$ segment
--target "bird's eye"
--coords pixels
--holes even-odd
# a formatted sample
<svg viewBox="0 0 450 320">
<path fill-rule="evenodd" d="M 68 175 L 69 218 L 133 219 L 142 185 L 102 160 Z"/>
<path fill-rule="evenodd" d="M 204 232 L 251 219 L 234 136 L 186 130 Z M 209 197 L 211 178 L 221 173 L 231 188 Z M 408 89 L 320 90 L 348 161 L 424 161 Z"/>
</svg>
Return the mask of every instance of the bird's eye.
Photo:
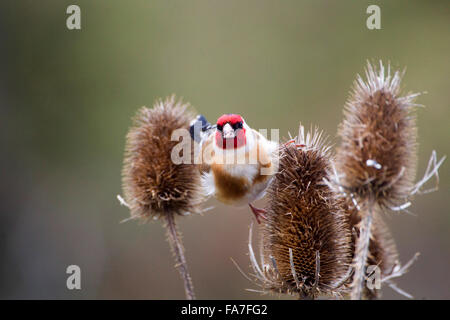
<svg viewBox="0 0 450 320">
<path fill-rule="evenodd" d="M 221 131 L 223 130 L 223 125 L 219 125 L 218 123 L 217 128 L 220 132 Z"/>
<path fill-rule="evenodd" d="M 243 123 L 242 122 L 238 122 L 234 124 L 233 127 L 235 130 L 240 129 L 244 128 L 243 127 Z"/>
</svg>

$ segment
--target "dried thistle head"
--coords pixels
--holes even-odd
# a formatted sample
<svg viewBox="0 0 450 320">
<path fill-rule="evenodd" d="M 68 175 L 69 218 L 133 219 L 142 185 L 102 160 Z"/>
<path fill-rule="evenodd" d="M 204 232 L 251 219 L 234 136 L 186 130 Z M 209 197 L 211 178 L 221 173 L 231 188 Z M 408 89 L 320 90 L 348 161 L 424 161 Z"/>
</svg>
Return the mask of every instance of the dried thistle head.
<svg viewBox="0 0 450 320">
<path fill-rule="evenodd" d="M 268 191 L 267 222 L 262 226 L 263 260 L 263 271 L 258 275 L 264 289 L 275 292 L 297 294 L 301 298 L 312 298 L 318 295 L 337 295 L 344 289 L 343 284 L 348 280 L 351 262 L 350 229 L 343 207 L 343 202 L 324 181 L 328 176 L 330 165 L 329 147 L 325 145 L 321 135 L 318 131 L 308 133 L 305 138 L 304 129 L 300 125 L 300 132 L 294 143 L 284 145 L 280 149 L 279 172 L 275 174 Z M 297 145 L 306 145 L 298 148 Z"/>
<path fill-rule="evenodd" d="M 352 93 L 345 106 L 344 119 L 339 128 L 338 133 L 342 140 L 341 144 L 337 151 L 337 168 L 342 177 L 341 181 L 346 190 L 364 201 L 370 198 L 383 207 L 394 207 L 407 199 L 413 188 L 416 170 L 417 131 L 415 117 L 413 113 L 414 99 L 420 94 L 409 94 L 403 97 L 400 93 L 400 84 L 402 76 L 397 70 L 392 76 L 388 65 L 386 76 L 384 67 L 381 62 L 379 69 L 369 63 L 366 70 L 366 82 L 359 75 L 355 82 Z"/>
<path fill-rule="evenodd" d="M 132 218 L 152 218 L 156 219 L 168 213 L 183 215 L 192 212 L 198 212 L 201 201 L 200 176 L 196 165 L 187 163 L 177 164 L 173 162 L 171 156 L 172 148 L 180 142 L 171 140 L 172 133 L 178 129 L 186 129 L 188 138 L 189 123 L 195 116 L 188 111 L 188 106 L 172 96 L 163 100 L 158 100 L 152 109 L 143 107 L 138 111 L 134 119 L 133 124 L 127 135 L 125 156 L 122 177 L 124 197 L 130 209 Z"/>
</svg>

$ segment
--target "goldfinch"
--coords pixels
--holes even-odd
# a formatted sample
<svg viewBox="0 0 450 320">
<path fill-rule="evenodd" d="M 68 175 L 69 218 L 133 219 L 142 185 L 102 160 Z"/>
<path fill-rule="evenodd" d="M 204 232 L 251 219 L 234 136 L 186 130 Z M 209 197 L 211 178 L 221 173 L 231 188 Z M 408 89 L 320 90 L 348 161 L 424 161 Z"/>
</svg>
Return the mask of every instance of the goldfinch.
<svg viewBox="0 0 450 320">
<path fill-rule="evenodd" d="M 242 117 L 237 114 L 225 114 L 218 119 L 215 126 L 211 126 L 203 116 L 198 116 L 191 125 L 191 137 L 195 140 L 200 142 L 199 162 L 201 162 L 202 182 L 207 194 L 212 195 L 220 201 L 227 204 L 239 206 L 248 204 L 253 212 L 258 223 L 264 216 L 264 210 L 254 207 L 251 203 L 263 196 L 267 187 L 271 180 L 276 168 L 274 152 L 278 147 L 277 143 L 268 140 L 258 132 L 248 126 Z M 195 134 L 194 125 L 201 129 L 199 133 Z"/>
</svg>

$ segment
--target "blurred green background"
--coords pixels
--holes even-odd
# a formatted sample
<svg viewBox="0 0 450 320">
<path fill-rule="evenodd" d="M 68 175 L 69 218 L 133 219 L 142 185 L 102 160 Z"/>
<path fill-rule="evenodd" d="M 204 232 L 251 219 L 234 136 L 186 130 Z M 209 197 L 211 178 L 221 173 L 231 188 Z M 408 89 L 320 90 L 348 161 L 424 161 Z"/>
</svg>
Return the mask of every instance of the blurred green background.
<svg viewBox="0 0 450 320">
<path fill-rule="evenodd" d="M 156 99 L 174 93 L 182 97 L 213 122 L 222 113 L 240 112 L 254 128 L 280 128 L 281 136 L 295 135 L 300 120 L 306 126 L 317 125 L 328 133 L 334 142 L 344 103 L 356 74 L 363 72 L 367 59 L 389 61 L 394 68 L 408 68 L 403 83 L 404 91 L 427 91 L 417 102 L 427 106 L 418 110 L 420 177 L 433 148 L 441 155 L 450 153 L 450 55 L 450 1 L 272 1 L 250 0 L 130 1 L 3 1 L 0 5 L 0 56 L 2 64 L 0 76 L 0 214 L 0 298 L 91 298 L 184 299 L 184 292 L 160 223 L 141 225 L 135 222 L 118 223 L 130 213 L 115 200 L 121 189 L 121 170 L 125 136 L 135 112 L 142 105 L 151 106 Z M 178 220 L 187 250 L 187 258 L 199 299 L 260 299 L 261 295 L 244 290 L 256 287 L 243 278 L 231 262 L 230 256 L 246 271 L 250 271 L 247 250 L 248 227 L 253 218 L 248 208 L 234 209 L 210 200 L 215 209 L 201 216 L 192 216 Z M 421 258 L 397 284 L 418 299 L 450 298 L 450 217 L 449 213 L 450 167 L 447 160 L 440 171 L 440 191 L 417 198 L 410 210 L 415 214 L 391 214 L 388 222 L 396 240 L 403 262 L 420 250 Z M 66 287 L 66 267 L 71 264 L 80 265 L 82 272 L 82 290 L 69 291 Z M 371 4 L 381 5 L 382 30 L 366 29 L 366 8 Z M 66 7 L 74 3 L 81 7 L 81 30 L 66 29 Z M 387 287 L 383 292 L 383 298 L 403 298 Z"/>
</svg>

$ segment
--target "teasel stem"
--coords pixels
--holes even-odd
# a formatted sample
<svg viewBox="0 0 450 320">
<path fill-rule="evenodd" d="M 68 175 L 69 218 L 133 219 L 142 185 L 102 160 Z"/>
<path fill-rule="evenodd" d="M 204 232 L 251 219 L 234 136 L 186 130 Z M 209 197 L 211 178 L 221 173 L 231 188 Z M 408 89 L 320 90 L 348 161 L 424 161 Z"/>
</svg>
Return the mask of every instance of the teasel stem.
<svg viewBox="0 0 450 320">
<path fill-rule="evenodd" d="M 175 217 L 173 212 L 169 212 L 165 215 L 166 221 L 167 231 L 168 237 L 168 241 L 175 258 L 175 266 L 179 272 L 182 279 L 183 278 L 186 297 L 187 300 L 195 300 L 196 298 L 194 293 L 194 289 L 191 277 L 189 273 L 184 253 L 184 248 L 182 244 L 181 238 L 175 222 Z"/>
<path fill-rule="evenodd" d="M 370 240 L 371 236 L 371 231 L 373 219 L 374 201 L 370 198 L 365 208 L 361 208 L 366 212 L 362 212 L 362 218 L 360 224 L 360 232 L 359 236 L 356 241 L 356 246 L 355 255 L 353 260 L 354 272 L 352 287 L 350 298 L 353 300 L 361 300 L 364 285 L 366 265 L 369 249 Z"/>
</svg>

